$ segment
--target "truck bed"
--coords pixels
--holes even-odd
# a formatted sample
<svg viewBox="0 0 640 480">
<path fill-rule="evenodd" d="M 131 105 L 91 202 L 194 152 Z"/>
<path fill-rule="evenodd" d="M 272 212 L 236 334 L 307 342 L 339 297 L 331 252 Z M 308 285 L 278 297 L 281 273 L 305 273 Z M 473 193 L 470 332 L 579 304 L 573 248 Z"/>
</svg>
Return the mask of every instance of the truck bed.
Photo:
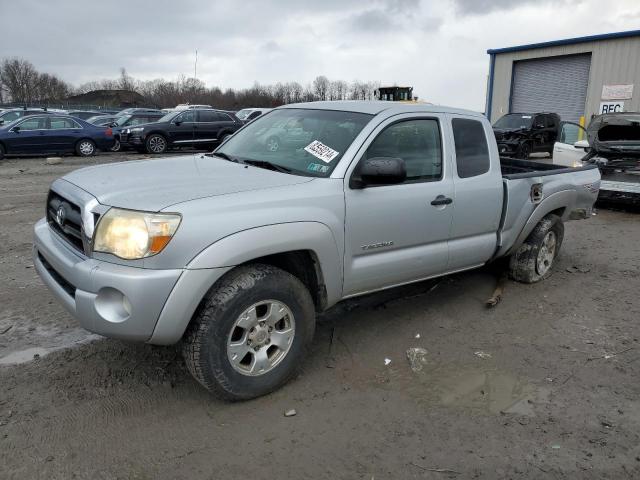
<svg viewBox="0 0 640 480">
<path fill-rule="evenodd" d="M 583 218 L 589 217 L 600 180 L 600 174 L 596 165 L 589 165 L 577 168 L 506 157 L 500 157 L 501 169 L 503 179 L 504 197 L 503 209 L 498 241 L 498 249 L 497 256 L 508 255 L 512 249 L 520 244 L 539 220 L 536 212 L 541 204 L 546 204 L 541 210 L 546 212 L 554 211 L 565 221 L 582 212 Z M 542 189 L 542 198 L 537 200 L 532 199 L 532 188 L 535 186 Z"/>
<path fill-rule="evenodd" d="M 597 168 L 597 165 L 587 165 L 576 168 L 543 162 L 538 162 L 530 160 L 524 160 L 507 157 L 500 157 L 502 177 L 511 180 L 560 174 L 592 169 Z"/>
</svg>

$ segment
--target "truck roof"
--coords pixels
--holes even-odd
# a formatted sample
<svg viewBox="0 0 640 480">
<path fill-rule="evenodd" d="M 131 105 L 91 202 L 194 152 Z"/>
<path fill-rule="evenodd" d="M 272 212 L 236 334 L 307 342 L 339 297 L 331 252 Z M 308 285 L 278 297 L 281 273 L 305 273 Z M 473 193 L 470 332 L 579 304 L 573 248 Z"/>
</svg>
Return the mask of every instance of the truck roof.
<svg viewBox="0 0 640 480">
<path fill-rule="evenodd" d="M 385 101 L 344 100 L 342 101 L 322 101 L 290 104 L 279 107 L 279 109 L 288 108 L 296 108 L 343 111 L 371 114 L 375 115 L 385 111 L 390 114 L 394 114 L 418 112 L 448 113 L 461 114 L 482 117 L 483 113 L 468 110 L 435 105 L 415 103 L 416 104 Z"/>
</svg>

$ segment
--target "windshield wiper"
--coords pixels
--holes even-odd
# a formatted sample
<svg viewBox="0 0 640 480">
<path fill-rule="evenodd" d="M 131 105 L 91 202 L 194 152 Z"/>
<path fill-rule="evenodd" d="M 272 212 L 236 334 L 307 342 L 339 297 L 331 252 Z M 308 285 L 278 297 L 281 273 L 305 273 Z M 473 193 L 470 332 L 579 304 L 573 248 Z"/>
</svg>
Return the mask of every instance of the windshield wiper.
<svg viewBox="0 0 640 480">
<path fill-rule="evenodd" d="M 210 152 L 212 153 L 207 153 L 204 155 L 212 157 L 215 156 L 236 163 L 240 163 L 238 159 L 230 156 L 225 153 L 221 152 Z"/>
<path fill-rule="evenodd" d="M 254 166 L 284 173 L 291 173 L 292 170 L 286 167 L 272 163 L 268 161 L 260 160 L 244 160 L 242 163 Z"/>
</svg>

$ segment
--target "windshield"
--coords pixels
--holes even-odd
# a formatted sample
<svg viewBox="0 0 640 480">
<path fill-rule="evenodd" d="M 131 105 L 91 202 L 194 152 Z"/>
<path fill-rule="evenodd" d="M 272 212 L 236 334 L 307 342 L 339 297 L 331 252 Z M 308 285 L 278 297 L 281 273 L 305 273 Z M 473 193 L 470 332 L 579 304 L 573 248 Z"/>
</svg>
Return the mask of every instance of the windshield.
<svg viewBox="0 0 640 480">
<path fill-rule="evenodd" d="M 125 115 L 120 117 L 114 122 L 118 125 L 116 126 L 124 126 L 128 120 L 133 116 L 131 115 Z"/>
<path fill-rule="evenodd" d="M 235 114 L 238 119 L 243 120 L 247 117 L 249 116 L 252 111 L 252 109 L 244 109 L 239 111 Z"/>
<path fill-rule="evenodd" d="M 514 129 L 529 128 L 532 123 L 532 115 L 513 114 L 509 114 L 502 117 L 494 124 L 494 127 L 500 129 Z"/>
<path fill-rule="evenodd" d="M 261 116 L 236 133 L 216 151 L 236 160 L 251 162 L 265 162 L 288 169 L 294 174 L 310 176 L 327 177 L 338 163 L 344 153 L 364 126 L 370 121 L 372 115 L 351 112 L 305 109 L 280 109 Z"/>
<path fill-rule="evenodd" d="M 157 122 L 168 122 L 174 117 L 175 117 L 178 112 L 174 111 L 171 111 L 157 120 Z"/>
</svg>

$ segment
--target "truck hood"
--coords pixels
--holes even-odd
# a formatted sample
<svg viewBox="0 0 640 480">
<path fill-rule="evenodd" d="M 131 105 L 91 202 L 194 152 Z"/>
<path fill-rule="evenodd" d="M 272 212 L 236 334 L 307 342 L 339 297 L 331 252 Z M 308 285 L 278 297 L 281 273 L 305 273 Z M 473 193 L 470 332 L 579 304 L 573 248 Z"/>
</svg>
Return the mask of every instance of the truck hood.
<svg viewBox="0 0 640 480">
<path fill-rule="evenodd" d="M 148 211 L 159 211 L 173 205 L 201 198 L 280 187 L 308 182 L 314 178 L 287 174 L 235 163 L 218 158 L 200 155 L 194 155 L 109 164 L 81 169 L 64 176 L 63 179 L 90 193 L 102 204 L 116 207 Z"/>
</svg>

